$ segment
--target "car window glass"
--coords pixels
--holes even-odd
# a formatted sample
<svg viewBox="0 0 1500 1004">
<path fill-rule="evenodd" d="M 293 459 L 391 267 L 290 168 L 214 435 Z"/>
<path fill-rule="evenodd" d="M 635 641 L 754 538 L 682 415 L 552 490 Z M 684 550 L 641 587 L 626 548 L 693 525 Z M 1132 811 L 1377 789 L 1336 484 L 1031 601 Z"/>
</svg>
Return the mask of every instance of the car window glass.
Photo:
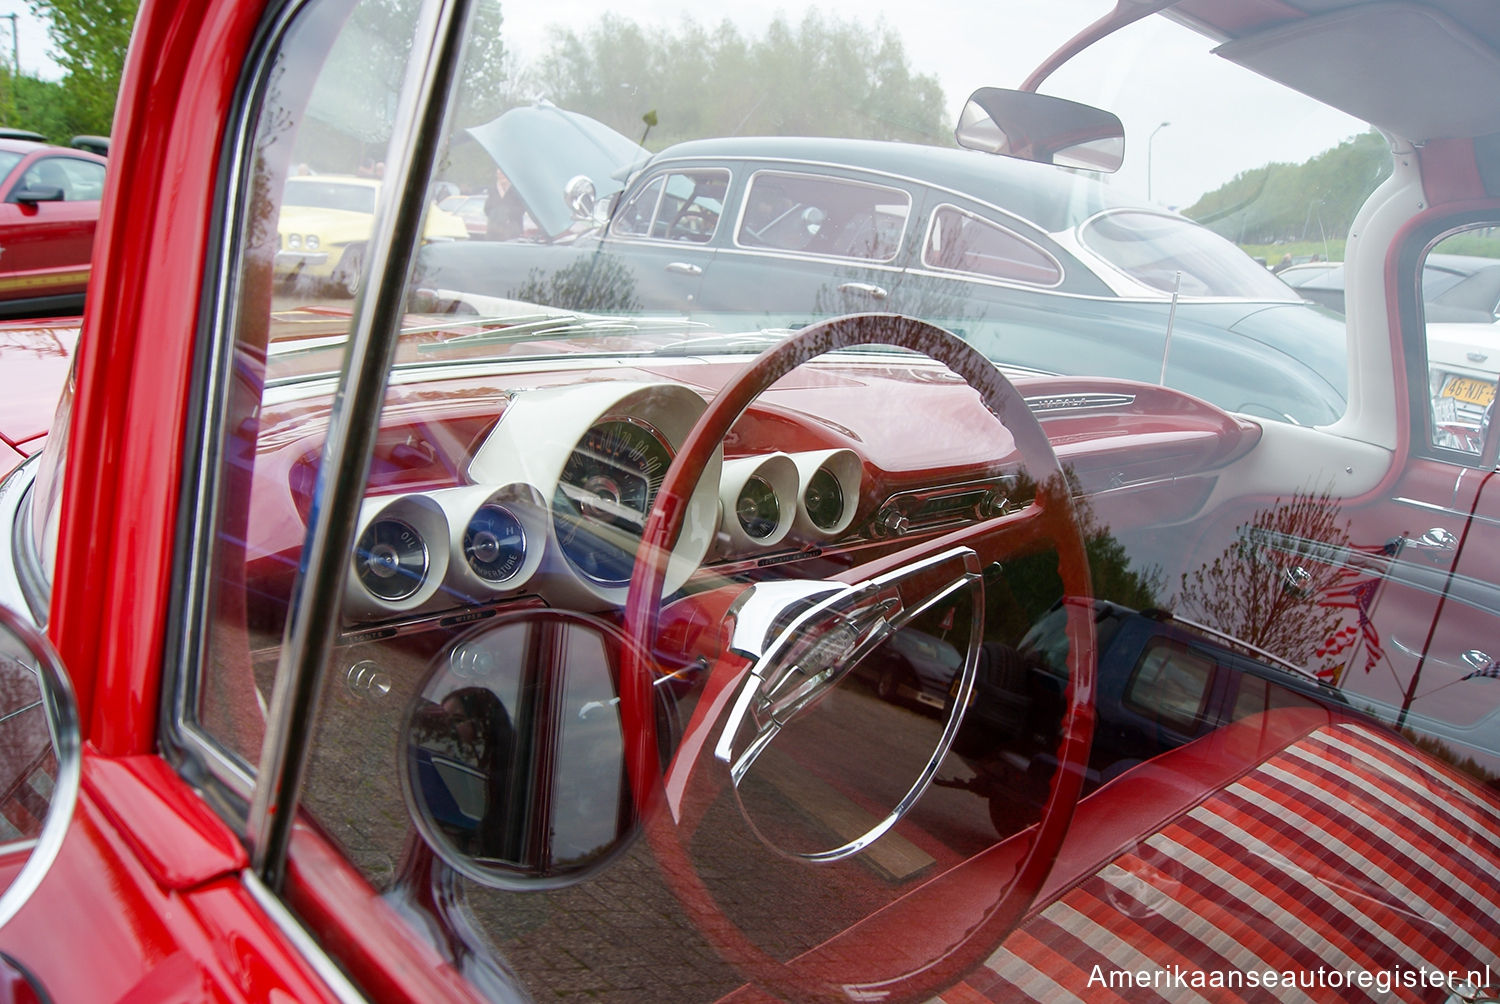
<svg viewBox="0 0 1500 1004">
<path fill-rule="evenodd" d="M 0 179 L 7 177 L 10 173 L 20 162 L 23 158 L 22 154 L 6 151 L 0 151 Z"/>
<path fill-rule="evenodd" d="M 1279 708 L 1296 707 L 1316 707 L 1316 701 L 1287 687 L 1247 673 L 1237 674 L 1238 688 L 1235 694 L 1233 708 L 1228 720 L 1233 721 Z"/>
<path fill-rule="evenodd" d="M 370 183 L 349 183 L 331 179 L 303 178 L 292 178 L 287 181 L 282 205 L 289 206 L 321 208 L 363 213 L 373 213 L 375 208 L 376 187 Z"/>
<path fill-rule="evenodd" d="M 27 187 L 54 187 L 62 190 L 64 201 L 78 201 L 97 200 L 102 196 L 105 168 L 102 164 L 65 157 L 52 157 L 39 160 L 27 169 L 22 179 L 22 184 Z"/>
<path fill-rule="evenodd" d="M 1084 244 L 1127 275 L 1159 291 L 1199 297 L 1240 297 L 1285 300 L 1289 295 L 1286 287 L 1245 254 L 1223 254 L 1225 242 L 1210 231 L 1179 217 L 1140 211 L 1110 211 L 1087 221 L 1079 233 Z"/>
<path fill-rule="evenodd" d="M 889 260 L 896 255 L 910 210 L 910 196 L 903 190 L 839 179 L 762 171 L 753 176 L 736 239 L 742 246 L 806 252 L 877 261 Z"/>
<path fill-rule="evenodd" d="M 1492 228 L 1483 226 L 1448 235 L 1434 245 L 1427 256 L 1422 292 L 1428 366 L 1425 394 L 1432 404 L 1428 438 L 1433 446 L 1479 455 L 1493 412 L 1497 376 L 1500 372 L 1500 324 L 1494 316 L 1493 298 L 1500 285 L 1500 235 Z"/>
<path fill-rule="evenodd" d="M 729 183 L 729 172 L 724 170 L 673 172 L 659 182 L 653 180 L 621 210 L 615 226 L 616 235 L 649 236 L 665 240 L 705 243 L 712 238 L 724 209 L 723 201 Z"/>
<path fill-rule="evenodd" d="M 1005 279 L 1043 285 L 1054 285 L 1063 278 L 1059 264 L 1038 247 L 994 223 L 950 206 L 941 206 L 934 212 L 924 252 L 924 263 L 930 267 L 967 273 L 988 278 Z"/>
<path fill-rule="evenodd" d="M 374 221 L 373 146 L 384 141 L 391 127 L 386 101 L 393 103 L 411 41 L 412 14 L 388 19 L 376 3 L 358 4 L 329 49 L 329 30 L 344 17 L 331 7 L 315 5 L 288 30 L 278 65 L 298 67 L 262 97 L 257 113 L 240 221 L 242 253 L 236 277 L 239 294 L 233 353 L 226 359 L 223 407 L 235 417 L 219 442 L 218 510 L 205 615 L 207 629 L 200 676 L 188 685 L 182 710 L 185 725 L 200 730 L 246 771 L 259 759 L 289 596 L 321 457 L 322 427 L 293 419 L 298 382 L 331 378 L 338 368 L 349 316 L 281 323 L 275 319 L 302 300 L 327 296 L 340 287 L 335 270 L 341 263 L 356 270 Z M 320 209 L 343 209 L 355 218 L 327 231 L 311 214 Z M 291 220 L 308 253 L 288 253 L 289 237 L 279 231 Z M 342 102 L 323 98 L 329 87 L 341 89 Z"/>
<path fill-rule="evenodd" d="M 1203 711 L 1215 664 L 1213 660 L 1179 642 L 1160 640 L 1152 643 L 1142 656 L 1126 689 L 1125 704 L 1132 709 L 1179 730 L 1190 733 L 1201 724 Z"/>
<path fill-rule="evenodd" d="M 203 513 L 188 538 L 212 550 L 186 586 L 202 609 L 180 641 L 200 648 L 178 724 L 252 781 L 283 662 L 288 618 L 311 562 L 310 527 L 332 493 L 349 488 L 359 505 L 321 673 L 298 812 L 349 866 L 337 879 L 367 885 L 464 976 L 496 972 L 538 999 L 582 992 L 642 1001 L 723 999 L 759 973 L 830 943 L 1040 819 L 1082 641 L 1100 654 L 1101 725 L 1122 745 L 1087 772 L 1092 787 L 1222 721 L 1301 702 L 1213 653 L 1217 643 L 1176 641 L 1188 616 L 1244 641 L 1235 659 L 1284 659 L 1349 689 L 1348 701 L 1312 701 L 1319 715 L 1387 699 L 1417 630 L 1378 635 L 1370 584 L 1398 533 L 1335 495 L 1296 500 L 1279 451 L 1287 441 L 1372 484 L 1373 449 L 1321 429 L 1344 411 L 1343 322 L 1296 297 L 1239 246 L 1193 222 L 1089 176 L 952 149 L 946 103 L 931 101 L 942 129 L 908 136 L 896 118 L 847 100 L 847 61 L 818 120 L 756 118 L 760 94 L 698 130 L 666 103 L 650 137 L 639 126 L 657 92 L 622 80 L 554 106 L 495 74 L 528 41 L 493 18 L 473 30 L 437 168 L 407 192 L 459 193 L 480 216 L 473 238 L 451 208 L 426 218 L 379 407 L 357 418 L 376 435 L 371 455 L 322 468 L 353 318 L 401 280 L 370 271 L 380 178 L 413 28 L 387 0 L 301 4 L 250 108 L 255 134 L 231 171 L 233 263 L 205 440 L 214 475 L 191 487 Z M 715 449 L 689 446 L 689 430 L 757 356 L 809 322 L 890 312 L 912 316 L 912 344 L 858 346 L 804 363 L 754 400 Z M 624 610 L 632 580 L 654 563 L 642 536 L 653 512 L 686 512 L 644 678 L 626 676 L 636 623 Z M 846 616 L 822 592 L 978 526 L 982 554 L 932 553 L 910 582 L 876 582 Z M 1015 376 L 1014 409 L 994 408 L 923 346 L 971 345 L 974 374 Z M 507 241 L 486 240 L 482 210 L 500 170 L 531 223 Z M 1018 417 L 1035 413 L 1064 455 L 1060 471 L 1018 459 Z M 1036 498 L 1071 510 L 1087 573 L 1033 519 Z M 783 650 L 786 679 L 748 673 L 756 624 Z M 672 464 L 696 465 L 702 484 L 670 498 L 661 486 Z M 657 796 L 672 802 L 656 830 L 642 825 L 639 807 Z M 712 268 L 695 265 L 687 245 L 716 242 Z M 539 134 L 485 145 L 519 120 Z M 650 155 L 693 140 L 643 173 L 640 137 Z M 557 138 L 582 132 L 605 141 L 568 148 Z M 781 595 L 787 605 L 757 622 L 757 605 Z M 1283 221 L 1255 238 L 1279 249 Z"/>
<path fill-rule="evenodd" d="M 638 236 L 643 237 L 651 235 L 654 222 L 657 218 L 657 210 L 666 182 L 665 177 L 658 177 L 638 190 L 618 211 L 613 226 L 614 232 L 623 236 Z"/>
</svg>

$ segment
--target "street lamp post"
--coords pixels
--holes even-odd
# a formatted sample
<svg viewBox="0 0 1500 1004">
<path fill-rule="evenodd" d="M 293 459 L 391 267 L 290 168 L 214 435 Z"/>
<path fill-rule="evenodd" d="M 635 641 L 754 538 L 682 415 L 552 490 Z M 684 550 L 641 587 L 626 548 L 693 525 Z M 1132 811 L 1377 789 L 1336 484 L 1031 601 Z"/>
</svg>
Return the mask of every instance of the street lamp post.
<svg viewBox="0 0 1500 1004">
<path fill-rule="evenodd" d="M 1147 196 L 1148 202 L 1152 202 L 1152 148 L 1156 134 L 1172 124 L 1168 121 L 1163 121 L 1149 134 L 1148 141 L 1147 182 Z"/>
</svg>

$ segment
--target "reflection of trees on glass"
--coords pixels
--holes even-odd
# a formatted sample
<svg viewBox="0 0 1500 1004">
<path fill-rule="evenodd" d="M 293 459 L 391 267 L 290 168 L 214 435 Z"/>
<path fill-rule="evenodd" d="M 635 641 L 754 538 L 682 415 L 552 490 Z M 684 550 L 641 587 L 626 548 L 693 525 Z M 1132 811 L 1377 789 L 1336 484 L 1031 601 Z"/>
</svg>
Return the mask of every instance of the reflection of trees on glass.
<svg viewBox="0 0 1500 1004">
<path fill-rule="evenodd" d="M 364 0 L 358 4 L 328 53 L 326 67 L 319 77 L 309 108 L 309 117 L 332 129 L 321 130 L 318 148 L 310 147 L 304 154 L 315 159 L 321 151 L 348 149 L 341 139 L 383 146 L 391 133 L 399 91 L 411 51 L 420 0 Z M 457 113 L 459 126 L 487 121 L 502 111 L 506 73 L 499 4 L 479 1 L 467 37 Z M 351 169 L 352 163 L 339 167 L 314 164 L 320 170 Z"/>
<path fill-rule="evenodd" d="M 1103 524 L 1082 492 L 1071 468 L 1066 472 L 1073 498 L 1074 510 L 1089 563 L 1090 579 L 1095 598 L 1109 600 L 1134 609 L 1148 609 L 1159 606 L 1163 583 L 1162 571 L 1156 566 L 1134 567 L 1125 544 Z M 1005 562 L 1001 578 L 989 592 L 1001 598 L 999 604 L 989 604 L 987 636 L 1014 644 L 1043 616 L 1062 595 L 1062 581 L 1058 573 L 1056 551 L 1049 550 L 1044 553 L 1018 556 Z M 1035 496 L 1035 483 L 1023 471 L 1012 498 L 1021 503 Z"/>
<path fill-rule="evenodd" d="M 655 110 L 658 124 L 650 134 L 653 147 L 703 135 L 826 135 L 952 144 L 945 97 L 935 77 L 912 72 L 899 35 L 884 26 L 826 18 L 814 12 L 793 24 L 778 16 L 761 36 L 748 38 L 727 21 L 709 28 L 689 19 L 671 33 L 658 33 L 617 15 L 606 15 L 585 32 L 562 33 L 537 70 L 538 89 L 562 107 L 595 117 L 628 136 L 640 135 L 643 114 Z"/>
<path fill-rule="evenodd" d="M 1350 547 L 1348 525 L 1330 491 L 1318 494 L 1298 493 L 1289 501 L 1277 500 L 1236 529 L 1234 539 L 1219 556 L 1181 577 L 1175 608 L 1181 615 L 1200 622 L 1242 642 L 1300 665 L 1310 665 L 1319 649 L 1340 636 L 1343 609 L 1329 597 L 1345 590 L 1351 571 L 1342 558 Z M 1364 600 L 1363 609 L 1367 618 L 1369 602 Z"/>
<path fill-rule="evenodd" d="M 40 687 L 33 670 L 0 652 L 0 842 L 33 838 L 38 835 L 48 807 L 56 768 L 56 761 L 43 707 Z"/>
<path fill-rule="evenodd" d="M 611 256 L 599 254 L 578 261 L 550 273 L 533 268 L 522 286 L 506 294 L 513 299 L 571 310 L 605 312 L 628 312 L 643 309 L 636 295 L 636 283 L 630 269 Z"/>
</svg>

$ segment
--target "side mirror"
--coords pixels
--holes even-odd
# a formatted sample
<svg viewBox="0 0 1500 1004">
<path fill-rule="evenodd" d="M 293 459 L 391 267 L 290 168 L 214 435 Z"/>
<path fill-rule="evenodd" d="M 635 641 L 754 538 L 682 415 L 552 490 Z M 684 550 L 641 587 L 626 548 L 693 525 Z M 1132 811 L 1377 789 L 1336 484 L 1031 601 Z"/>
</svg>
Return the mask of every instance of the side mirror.
<svg viewBox="0 0 1500 1004">
<path fill-rule="evenodd" d="M 76 701 L 59 659 L 43 634 L 7 607 L 0 606 L 0 876 L 12 876 L 0 892 L 0 927 L 12 919 L 36 891 L 60 849 L 76 803 L 81 771 L 81 742 Z"/>
<path fill-rule="evenodd" d="M 11 195 L 12 201 L 25 205 L 34 206 L 38 203 L 43 202 L 63 201 L 65 197 L 63 190 L 59 186 L 32 185 L 23 188 Z"/>
<path fill-rule="evenodd" d="M 585 879 L 614 861 L 640 832 L 626 767 L 627 742 L 619 710 L 618 670 L 622 646 L 630 643 L 617 626 L 590 616 L 557 609 L 529 609 L 501 614 L 453 642 L 436 660 L 405 724 L 406 755 L 403 788 L 413 822 L 435 855 L 455 871 L 487 887 L 522 890 L 564 887 Z M 676 730 L 675 700 L 668 686 L 656 686 L 658 743 L 669 744 Z M 660 750 L 665 767 L 668 745 Z"/>
<path fill-rule="evenodd" d="M 1068 100 L 1030 92 L 981 87 L 967 100 L 954 135 L 961 147 L 1029 161 L 1109 173 L 1120 168 L 1124 154 L 1124 128 L 1118 117 L 1107 111 Z"/>
</svg>

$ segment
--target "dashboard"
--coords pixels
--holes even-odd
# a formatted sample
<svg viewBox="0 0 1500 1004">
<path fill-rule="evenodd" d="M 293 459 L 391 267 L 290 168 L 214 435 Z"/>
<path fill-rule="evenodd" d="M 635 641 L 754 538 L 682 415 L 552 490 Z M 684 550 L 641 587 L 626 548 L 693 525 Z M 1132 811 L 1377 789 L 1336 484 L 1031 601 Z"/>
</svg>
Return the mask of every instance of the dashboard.
<svg viewBox="0 0 1500 1004">
<path fill-rule="evenodd" d="M 344 618 L 351 633 L 522 600 L 595 613 L 623 604 L 640 536 L 663 476 L 709 400 L 744 357 L 721 357 L 612 369 L 607 380 L 567 371 L 529 374 L 514 364 L 457 368 L 441 380 L 393 381 L 350 564 Z M 937 363 L 912 355 L 847 353 L 796 370 L 750 406 L 705 467 L 691 498 L 665 584 L 669 593 L 728 576 L 749 580 L 848 566 L 904 543 L 1026 506 L 1031 489 L 1008 432 L 983 408 L 974 392 Z M 1017 374 L 1018 385 L 1077 484 L 1116 526 L 1189 519 L 1210 494 L 1215 471 L 1254 445 L 1259 427 L 1174 390 L 1112 381 Z M 262 458 L 286 467 L 287 496 L 257 501 L 249 511 L 252 567 L 275 579 L 294 567 L 311 504 L 321 429 L 312 387 L 271 400 L 259 441 Z M 278 594 L 270 581 L 260 595 Z"/>
</svg>

